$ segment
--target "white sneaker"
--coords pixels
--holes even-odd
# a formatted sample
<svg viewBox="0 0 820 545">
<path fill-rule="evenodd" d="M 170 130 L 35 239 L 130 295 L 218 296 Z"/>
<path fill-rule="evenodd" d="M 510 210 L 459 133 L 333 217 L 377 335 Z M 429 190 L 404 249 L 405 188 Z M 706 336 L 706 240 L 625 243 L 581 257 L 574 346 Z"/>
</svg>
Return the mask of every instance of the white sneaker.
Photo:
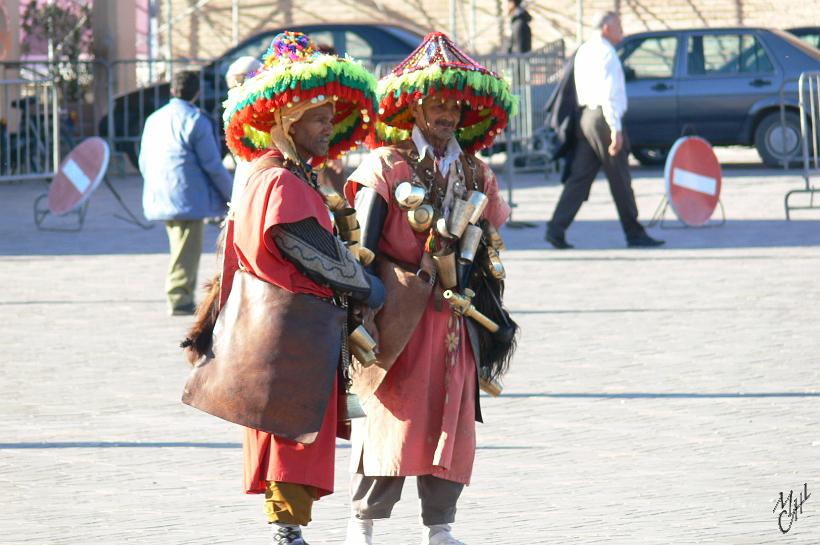
<svg viewBox="0 0 820 545">
<path fill-rule="evenodd" d="M 467 545 L 464 543 L 456 539 L 451 533 L 451 529 L 449 524 L 441 524 L 437 525 L 425 526 L 423 530 L 422 541 L 422 545 Z"/>
<path fill-rule="evenodd" d="M 347 545 L 373 545 L 373 519 L 360 519 L 352 515 L 348 522 L 346 538 L 344 544 Z"/>
</svg>

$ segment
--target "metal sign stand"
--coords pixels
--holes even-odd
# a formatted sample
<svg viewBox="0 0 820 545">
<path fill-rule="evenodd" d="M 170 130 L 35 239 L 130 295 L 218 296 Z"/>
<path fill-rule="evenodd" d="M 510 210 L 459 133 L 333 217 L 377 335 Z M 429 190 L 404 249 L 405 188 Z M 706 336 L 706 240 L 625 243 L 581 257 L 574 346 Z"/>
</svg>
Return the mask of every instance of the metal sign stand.
<svg viewBox="0 0 820 545">
<path fill-rule="evenodd" d="M 102 180 L 112 193 L 119 204 L 128 216 L 128 218 L 118 214 L 114 214 L 114 217 L 121 220 L 139 227 L 145 230 L 149 230 L 154 227 L 154 223 L 143 223 L 127 206 L 106 175 Z"/>
<path fill-rule="evenodd" d="M 670 224 L 665 222 L 666 211 L 671 206 L 666 196 L 664 196 L 652 216 L 647 227 L 653 227 L 657 226 L 663 229 L 676 229 L 699 228 L 710 228 L 723 226 L 726 222 L 725 210 L 721 199 L 718 200 L 718 205 L 720 209 L 721 219 L 716 222 L 711 220 L 706 224 L 699 226 L 695 226 L 689 225 L 678 219 L 679 225 Z"/>
</svg>

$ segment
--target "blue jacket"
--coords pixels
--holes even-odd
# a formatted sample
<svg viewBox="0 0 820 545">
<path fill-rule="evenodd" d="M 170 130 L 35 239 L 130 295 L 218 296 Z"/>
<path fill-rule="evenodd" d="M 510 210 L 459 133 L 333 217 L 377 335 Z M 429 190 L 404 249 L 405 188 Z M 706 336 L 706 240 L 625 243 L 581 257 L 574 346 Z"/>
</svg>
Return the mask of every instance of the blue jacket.
<svg viewBox="0 0 820 545">
<path fill-rule="evenodd" d="M 220 148 L 217 143 L 211 120 L 192 104 L 173 97 L 169 103 L 151 114 L 146 120 L 142 136 L 139 163 L 139 168 L 144 179 L 143 204 L 145 217 L 150 220 L 191 220 L 224 215 L 232 187 L 232 177 L 222 164 Z"/>
</svg>

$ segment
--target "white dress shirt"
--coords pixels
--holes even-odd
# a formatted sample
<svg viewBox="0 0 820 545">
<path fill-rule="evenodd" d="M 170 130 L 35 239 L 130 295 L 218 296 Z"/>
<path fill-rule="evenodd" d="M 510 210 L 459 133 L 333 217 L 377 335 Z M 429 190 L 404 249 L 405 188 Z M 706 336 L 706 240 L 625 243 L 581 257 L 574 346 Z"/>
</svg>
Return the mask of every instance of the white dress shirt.
<svg viewBox="0 0 820 545">
<path fill-rule="evenodd" d="M 598 34 L 581 45 L 576 54 L 574 65 L 574 76 L 579 106 L 584 106 L 592 108 L 601 107 L 606 121 L 612 131 L 622 131 L 621 120 L 627 109 L 627 100 L 624 74 L 622 66 L 615 49 L 607 39 Z"/>
</svg>

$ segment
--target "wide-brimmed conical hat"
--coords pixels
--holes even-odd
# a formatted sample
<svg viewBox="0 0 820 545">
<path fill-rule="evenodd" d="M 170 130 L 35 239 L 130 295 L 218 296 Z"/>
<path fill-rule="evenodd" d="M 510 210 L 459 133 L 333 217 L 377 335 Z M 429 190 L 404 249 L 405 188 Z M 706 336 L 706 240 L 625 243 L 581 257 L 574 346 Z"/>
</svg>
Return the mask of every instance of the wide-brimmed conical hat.
<svg viewBox="0 0 820 545">
<path fill-rule="evenodd" d="M 306 103 L 318 104 L 331 102 L 335 105 L 334 126 L 327 157 L 333 159 L 354 148 L 372 132 L 375 119 L 375 78 L 360 64 L 350 59 L 320 53 L 306 35 L 298 32 L 284 32 L 275 37 L 263 58 L 263 67 L 254 75 L 246 79 L 242 85 L 230 91 L 224 106 L 223 118 L 227 143 L 232 152 L 246 160 L 251 160 L 263 154 L 271 145 L 271 130 L 276 122 L 276 111 L 285 112 L 290 109 L 302 107 Z M 314 158 L 315 164 L 327 158 Z"/>
<path fill-rule="evenodd" d="M 413 119 L 409 107 L 414 102 L 431 95 L 461 100 L 464 106 L 461 122 L 455 136 L 464 151 L 473 153 L 491 144 L 496 135 L 503 131 L 509 118 L 517 112 L 517 100 L 512 94 L 506 81 L 474 60 L 461 50 L 443 33 L 435 32 L 427 35 L 421 45 L 389 74 L 378 82 L 379 120 L 375 135 L 377 144 L 394 143 L 408 137 L 413 125 Z"/>
</svg>

